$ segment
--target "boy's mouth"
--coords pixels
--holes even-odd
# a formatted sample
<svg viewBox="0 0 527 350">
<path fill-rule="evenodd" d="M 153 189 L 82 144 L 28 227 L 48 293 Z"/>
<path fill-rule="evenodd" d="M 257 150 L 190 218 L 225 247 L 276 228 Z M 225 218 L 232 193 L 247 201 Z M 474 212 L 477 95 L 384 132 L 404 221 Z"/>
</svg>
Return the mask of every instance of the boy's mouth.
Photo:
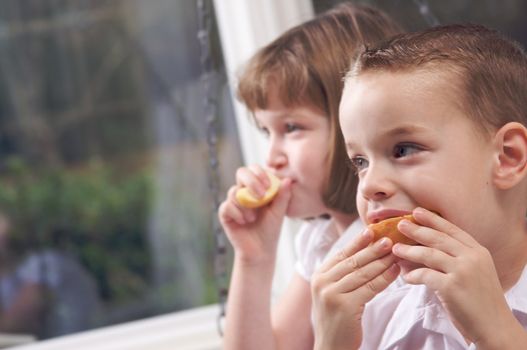
<svg viewBox="0 0 527 350">
<path fill-rule="evenodd" d="M 379 222 L 390 218 L 402 216 L 407 215 L 412 213 L 413 212 L 408 210 L 390 209 L 381 209 L 369 212 L 368 211 L 367 218 L 367 223 L 370 224 L 374 224 Z"/>
</svg>

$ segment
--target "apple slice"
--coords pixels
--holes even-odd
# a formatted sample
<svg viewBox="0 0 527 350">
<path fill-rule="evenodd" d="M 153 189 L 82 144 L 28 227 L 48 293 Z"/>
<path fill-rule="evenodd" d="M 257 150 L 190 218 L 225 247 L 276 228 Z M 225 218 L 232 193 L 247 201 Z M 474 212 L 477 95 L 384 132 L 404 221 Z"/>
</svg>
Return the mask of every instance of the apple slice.
<svg viewBox="0 0 527 350">
<path fill-rule="evenodd" d="M 379 222 L 374 224 L 370 224 L 369 227 L 374 233 L 374 242 L 384 237 L 388 237 L 392 240 L 393 244 L 397 243 L 401 243 L 411 245 L 418 245 L 419 243 L 411 239 L 400 232 L 397 228 L 398 223 L 402 220 L 406 219 L 412 222 L 416 223 L 416 222 L 412 215 L 405 215 L 403 216 L 395 217 L 383 220 Z"/>
<path fill-rule="evenodd" d="M 261 198 L 258 198 L 252 195 L 248 188 L 244 187 L 241 188 L 236 191 L 236 199 L 240 205 L 246 208 L 256 208 L 261 207 L 271 202 L 278 192 L 281 183 L 280 179 L 273 174 L 267 171 L 267 175 L 271 183 L 269 187 Z"/>
</svg>

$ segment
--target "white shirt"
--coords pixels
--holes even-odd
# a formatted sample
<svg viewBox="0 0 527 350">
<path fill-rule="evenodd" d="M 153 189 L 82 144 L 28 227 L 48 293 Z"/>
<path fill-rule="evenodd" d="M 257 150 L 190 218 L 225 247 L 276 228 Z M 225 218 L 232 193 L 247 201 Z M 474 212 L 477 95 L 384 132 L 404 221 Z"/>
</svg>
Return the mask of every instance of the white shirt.
<svg viewBox="0 0 527 350">
<path fill-rule="evenodd" d="M 326 256 L 326 259 L 332 256 L 341 251 L 358 235 L 365 229 L 365 226 L 361 220 L 357 219 L 349 226 L 332 246 L 330 250 Z"/>
<path fill-rule="evenodd" d="M 476 349 L 475 344 L 468 345 L 462 336 L 452 323 L 448 314 L 441 304 L 434 292 L 423 285 L 411 285 L 406 283 L 400 276 L 398 279 L 366 305 L 362 320 L 363 328 L 363 341 L 360 350 L 441 350 Z M 313 273 L 322 263 L 326 259 L 342 249 L 357 235 L 364 229 L 364 225 L 358 219 L 339 237 L 332 227 L 330 220 L 316 219 L 305 224 L 295 238 L 295 249 L 299 258 L 296 264 L 296 271 L 309 282 Z M 518 281 L 505 295 L 506 300 L 519 322 L 527 329 L 527 266 L 522 273 Z M 527 344 L 518 347 L 527 348 Z"/>
<path fill-rule="evenodd" d="M 304 223 L 295 237 L 295 249 L 297 260 L 295 267 L 296 272 L 308 282 L 311 280 L 313 274 L 326 258 L 333 255 L 339 251 L 358 234 L 363 230 L 364 226 L 360 220 L 355 220 L 340 236 L 332 224 L 332 221 L 327 219 L 315 219 Z"/>
<path fill-rule="evenodd" d="M 452 323 L 447 312 L 442 306 L 435 293 L 423 285 L 407 285 L 400 276 L 396 281 L 367 304 L 362 318 L 363 330 L 363 342 L 360 349 L 367 350 L 411 350 L 476 349 L 474 344 L 468 345 L 462 336 Z M 505 294 L 506 300 L 519 322 L 527 329 L 527 268 L 525 268 L 518 282 Z M 527 348 L 527 344 L 519 344 L 519 348 Z"/>
</svg>

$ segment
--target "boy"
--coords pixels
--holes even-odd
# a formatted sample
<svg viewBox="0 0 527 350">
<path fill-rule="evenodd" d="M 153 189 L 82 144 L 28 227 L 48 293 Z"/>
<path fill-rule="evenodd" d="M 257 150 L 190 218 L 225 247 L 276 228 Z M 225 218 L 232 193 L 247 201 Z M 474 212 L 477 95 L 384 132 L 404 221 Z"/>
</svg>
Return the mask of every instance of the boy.
<svg viewBox="0 0 527 350">
<path fill-rule="evenodd" d="M 421 244 L 414 247 L 385 239 L 371 245 L 372 233 L 367 230 L 339 255 L 324 264 L 314 278 L 313 287 L 315 311 L 324 322 L 319 324 L 316 333 L 330 335 L 317 337 L 317 348 L 410 349 L 512 349 L 527 348 L 527 232 L 525 216 L 527 209 L 527 56 L 519 46 L 496 32 L 477 25 L 454 25 L 434 28 L 422 32 L 400 35 L 377 47 L 362 52 L 347 77 L 340 108 L 340 120 L 349 158 L 359 177 L 357 207 L 363 222 L 370 224 L 391 217 L 413 213 L 418 225 L 404 219 L 398 226 L 400 231 Z M 385 257 L 391 253 L 400 260 L 395 263 Z M 403 277 L 393 283 L 399 273 Z"/>
</svg>

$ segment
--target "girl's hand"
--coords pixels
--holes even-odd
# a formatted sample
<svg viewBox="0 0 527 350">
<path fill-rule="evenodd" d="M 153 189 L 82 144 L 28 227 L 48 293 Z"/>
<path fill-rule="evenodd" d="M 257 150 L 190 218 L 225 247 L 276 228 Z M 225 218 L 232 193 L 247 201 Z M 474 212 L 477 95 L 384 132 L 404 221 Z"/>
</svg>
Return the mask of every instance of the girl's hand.
<svg viewBox="0 0 527 350">
<path fill-rule="evenodd" d="M 281 227 L 291 195 L 291 183 L 289 179 L 283 179 L 278 194 L 270 204 L 260 208 L 251 209 L 240 206 L 236 199 L 235 192 L 242 187 L 246 187 L 258 197 L 263 196 L 266 190 L 271 184 L 266 172 L 262 167 L 255 165 L 250 167 L 239 168 L 236 174 L 236 184 L 229 189 L 226 200 L 220 205 L 218 212 L 219 218 L 227 236 L 234 248 L 236 255 L 243 260 L 251 263 L 263 261 L 274 261 L 277 243 Z"/>
<path fill-rule="evenodd" d="M 393 254 L 402 259 L 419 264 L 423 266 L 407 273 L 403 276 L 407 283 L 414 284 L 423 284 L 435 291 L 444 307 L 448 312 L 454 324 L 465 338 L 476 344 L 486 344 L 492 341 L 504 326 L 508 324 L 513 316 L 506 302 L 502 288 L 491 256 L 488 250 L 482 246 L 470 235 L 438 215 L 434 213 L 418 207 L 413 213 L 418 225 L 405 220 L 398 224 L 399 231 L 422 244 L 422 246 L 410 246 L 402 244 L 396 244 L 393 248 Z"/>
<path fill-rule="evenodd" d="M 399 273 L 399 267 L 395 262 L 396 258 L 390 251 L 393 243 L 386 237 L 371 245 L 374 233 L 367 229 L 357 237 L 342 251 L 324 263 L 313 276 L 312 283 L 312 294 L 315 319 L 315 349 L 354 349 L 359 347 L 362 341 L 362 332 L 361 319 L 365 304 L 395 280 Z"/>
</svg>

